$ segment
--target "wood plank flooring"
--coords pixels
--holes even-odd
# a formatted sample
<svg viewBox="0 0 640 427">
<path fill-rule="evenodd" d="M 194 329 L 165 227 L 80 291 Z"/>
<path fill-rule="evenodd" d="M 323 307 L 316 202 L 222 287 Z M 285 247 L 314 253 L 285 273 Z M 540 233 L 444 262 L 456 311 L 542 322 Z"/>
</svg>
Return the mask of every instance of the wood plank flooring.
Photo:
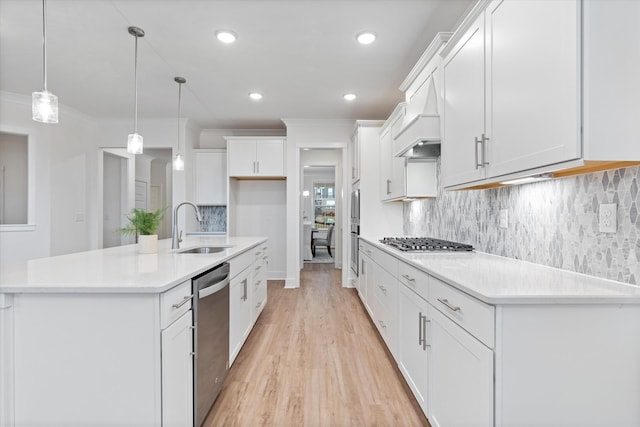
<svg viewBox="0 0 640 427">
<path fill-rule="evenodd" d="M 270 281 L 268 285 L 268 303 L 231 369 L 222 391 L 204 424 L 205 427 L 236 426 L 429 426 L 395 364 L 370 320 L 354 289 L 341 288 L 340 270 L 335 270 L 332 264 L 307 264 L 301 273 L 301 288 L 284 290 L 282 281 Z"/>
</svg>

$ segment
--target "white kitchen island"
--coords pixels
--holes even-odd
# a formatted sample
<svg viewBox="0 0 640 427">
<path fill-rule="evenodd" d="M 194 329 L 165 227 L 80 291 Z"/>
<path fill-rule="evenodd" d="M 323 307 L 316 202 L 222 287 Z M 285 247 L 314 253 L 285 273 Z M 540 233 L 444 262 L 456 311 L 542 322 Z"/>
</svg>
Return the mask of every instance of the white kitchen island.
<svg viewBox="0 0 640 427">
<path fill-rule="evenodd" d="M 362 266 L 358 292 L 370 315 L 432 426 L 444 427 L 465 425 L 482 426 L 640 426 L 640 287 L 479 252 L 404 253 L 371 239 L 361 238 L 360 249 Z"/>
<path fill-rule="evenodd" d="M 224 262 L 230 262 L 231 274 L 251 278 L 253 266 L 262 261 L 266 252 L 265 237 L 188 237 L 182 242 L 181 249 L 198 246 L 230 246 L 218 254 L 180 254 L 170 249 L 171 239 L 160 241 L 158 254 L 138 254 L 136 245 L 132 245 L 33 260 L 0 267 L 0 426 L 88 426 L 92 425 L 129 426 L 189 425 L 192 419 L 192 337 L 191 278 Z M 259 308 L 263 308 L 267 295 L 256 291 L 262 298 Z M 259 285 L 266 287 L 262 276 Z M 250 312 L 254 320 L 258 313 Z"/>
</svg>

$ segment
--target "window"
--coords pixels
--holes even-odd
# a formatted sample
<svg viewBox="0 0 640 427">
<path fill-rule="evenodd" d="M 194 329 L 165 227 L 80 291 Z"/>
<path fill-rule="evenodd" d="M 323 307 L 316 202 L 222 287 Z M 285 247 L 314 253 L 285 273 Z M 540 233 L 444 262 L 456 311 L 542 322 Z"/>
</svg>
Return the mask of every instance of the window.
<svg viewBox="0 0 640 427">
<path fill-rule="evenodd" d="M 314 183 L 314 205 L 315 227 L 319 229 L 323 228 L 327 228 L 331 225 L 335 224 L 335 183 Z"/>
<path fill-rule="evenodd" d="M 28 224 L 28 183 L 29 179 L 28 160 L 28 136 L 26 135 L 4 132 L 0 132 L 0 225 Z"/>
</svg>

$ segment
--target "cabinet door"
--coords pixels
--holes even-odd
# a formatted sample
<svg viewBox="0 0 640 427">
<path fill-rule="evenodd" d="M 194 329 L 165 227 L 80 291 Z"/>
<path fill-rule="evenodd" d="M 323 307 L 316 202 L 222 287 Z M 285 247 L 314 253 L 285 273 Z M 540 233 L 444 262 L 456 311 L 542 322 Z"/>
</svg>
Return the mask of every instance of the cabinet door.
<svg viewBox="0 0 640 427">
<path fill-rule="evenodd" d="M 229 176 L 252 176 L 256 174 L 256 140 L 233 140 L 228 142 L 227 150 L 228 158 L 228 164 Z"/>
<path fill-rule="evenodd" d="M 475 142 L 485 131 L 485 117 L 484 113 L 485 103 L 485 30 L 483 13 L 444 60 L 443 71 L 443 116 L 442 173 L 443 187 L 479 180 L 485 176 L 484 168 L 476 165 L 483 162 L 481 149 Z"/>
<path fill-rule="evenodd" d="M 380 180 L 380 197 L 383 201 L 391 199 L 392 191 L 392 158 L 391 154 L 392 146 L 392 138 L 390 126 L 380 137 L 380 143 L 379 147 L 380 153 L 380 170 L 379 174 Z"/>
<path fill-rule="evenodd" d="M 195 152 L 195 194 L 196 204 L 201 205 L 227 205 L 227 176 L 226 153 L 222 152 Z"/>
<path fill-rule="evenodd" d="M 370 257 L 366 255 L 363 251 L 360 251 L 359 257 L 361 265 L 360 268 L 360 288 L 359 290 L 360 296 L 370 317 L 372 317 L 369 299 L 373 298 L 373 290 L 375 278 L 375 265 Z"/>
<path fill-rule="evenodd" d="M 256 141 L 256 174 L 260 176 L 284 176 L 284 141 L 281 139 L 277 139 L 273 140 L 260 140 Z"/>
<path fill-rule="evenodd" d="M 355 183 L 360 180 L 360 145 L 359 130 L 356 131 L 353 137 L 352 146 L 351 169 L 351 173 L 352 183 Z"/>
<path fill-rule="evenodd" d="M 230 353 L 229 360 L 230 366 L 234 361 L 251 329 L 251 307 L 252 301 L 251 294 L 251 277 L 252 269 L 250 266 L 230 281 L 230 305 L 229 309 L 230 321 L 229 347 Z"/>
<path fill-rule="evenodd" d="M 574 159 L 580 158 L 580 118 L 579 97 L 580 93 L 579 28 L 579 2 L 572 0 L 541 1 L 537 0 L 494 0 L 486 10 L 487 86 L 487 135 L 490 139 L 487 143 L 488 174 L 493 177 Z M 474 78 L 475 73 L 467 72 L 467 78 Z"/>
<path fill-rule="evenodd" d="M 162 426 L 189 426 L 193 425 L 193 356 L 192 311 L 190 310 L 161 332 L 162 370 Z"/>
<path fill-rule="evenodd" d="M 430 319 L 427 336 L 429 358 L 428 417 L 431 424 L 435 427 L 460 426 L 493 426 L 493 352 L 434 308 L 430 308 Z"/>
<path fill-rule="evenodd" d="M 426 332 L 429 308 L 428 303 L 404 285 L 399 285 L 398 322 L 398 365 L 410 388 L 425 414 L 427 414 L 428 392 L 428 364 L 426 340 Z"/>
</svg>

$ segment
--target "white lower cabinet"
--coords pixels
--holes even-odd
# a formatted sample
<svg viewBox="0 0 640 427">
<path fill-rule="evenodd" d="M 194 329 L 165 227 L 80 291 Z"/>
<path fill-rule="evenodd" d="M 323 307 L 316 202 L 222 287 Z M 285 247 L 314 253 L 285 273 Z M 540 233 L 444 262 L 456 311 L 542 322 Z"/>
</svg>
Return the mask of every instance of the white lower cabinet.
<svg viewBox="0 0 640 427">
<path fill-rule="evenodd" d="M 437 427 L 460 426 L 472 426 L 476 427 L 493 426 L 493 352 L 437 310 L 431 308 L 429 325 L 427 329 L 427 343 L 429 350 L 429 405 L 427 416 L 432 426 Z"/>
<path fill-rule="evenodd" d="M 230 343 L 229 348 L 230 352 L 229 359 L 229 364 L 232 364 L 240 350 L 251 329 L 252 324 L 251 313 L 251 301 L 250 297 L 251 287 L 251 279 L 252 269 L 248 268 L 230 280 Z"/>
<path fill-rule="evenodd" d="M 177 427 L 193 425 L 193 355 L 192 310 L 189 310 L 167 328 L 162 331 L 161 336 L 162 368 L 162 425 L 166 427 Z"/>
<path fill-rule="evenodd" d="M 429 304 L 406 286 L 400 284 L 398 298 L 398 366 L 424 413 L 428 414 L 428 356 L 426 336 L 429 308 Z"/>
</svg>

